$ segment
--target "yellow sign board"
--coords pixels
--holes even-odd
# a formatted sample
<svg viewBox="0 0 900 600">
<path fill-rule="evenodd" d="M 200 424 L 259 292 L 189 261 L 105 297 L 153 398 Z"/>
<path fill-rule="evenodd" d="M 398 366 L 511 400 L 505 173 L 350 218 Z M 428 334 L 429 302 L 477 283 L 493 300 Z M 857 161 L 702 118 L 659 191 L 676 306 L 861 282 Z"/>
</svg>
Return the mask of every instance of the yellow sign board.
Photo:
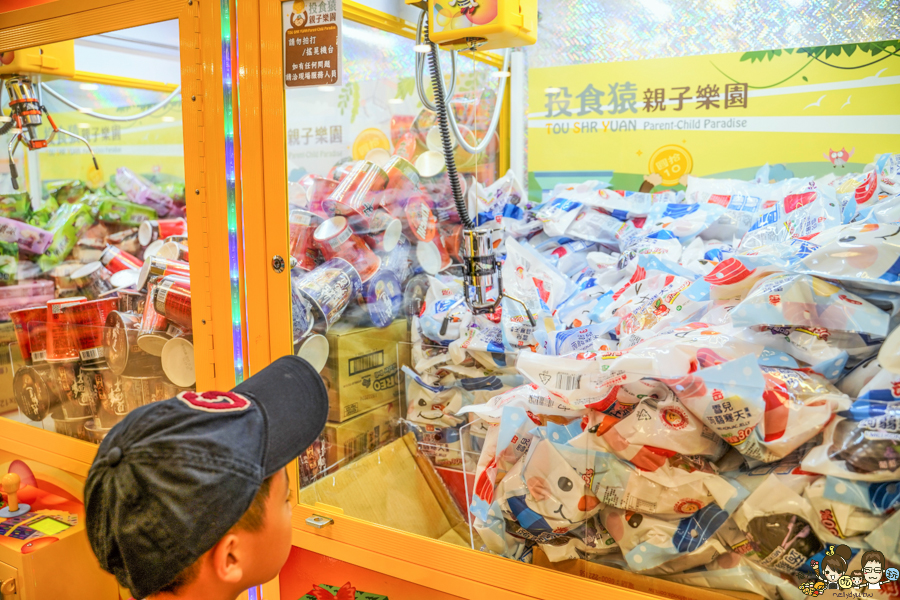
<svg viewBox="0 0 900 600">
<path fill-rule="evenodd" d="M 529 187 L 533 196 L 552 189 L 556 183 L 597 179 L 609 181 L 615 189 L 659 190 L 682 185 L 684 174 L 751 179 L 762 164 L 773 164 L 772 178 L 859 171 L 879 153 L 900 151 L 900 40 L 869 43 L 542 68 L 529 70 Z"/>
</svg>

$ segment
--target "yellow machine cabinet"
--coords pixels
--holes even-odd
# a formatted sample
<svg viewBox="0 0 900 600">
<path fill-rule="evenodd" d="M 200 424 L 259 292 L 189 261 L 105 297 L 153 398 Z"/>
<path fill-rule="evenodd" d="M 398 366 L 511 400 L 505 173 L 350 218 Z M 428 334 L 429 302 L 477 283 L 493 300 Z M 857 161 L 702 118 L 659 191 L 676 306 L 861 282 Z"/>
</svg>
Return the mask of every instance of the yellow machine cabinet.
<svg viewBox="0 0 900 600">
<path fill-rule="evenodd" d="M 188 389 L 231 389 L 243 376 L 239 226 L 240 203 L 231 78 L 230 9 L 215 2 L 140 0 L 84 3 L 79 0 L 60 0 L 0 14 L 0 80 L 4 122 L 10 114 L 10 101 L 26 93 L 21 128 L 1 127 L 0 186 L 5 265 L 0 292 L 0 478 L 14 472 L 19 478 L 18 502 L 32 506 L 25 514 L 4 517 L 0 508 L 0 588 L 3 600 L 118 600 L 121 594 L 114 580 L 99 569 L 85 538 L 81 488 L 100 441 L 130 410 Z M 6 151 L 12 135 L 25 136 L 8 158 Z"/>
</svg>

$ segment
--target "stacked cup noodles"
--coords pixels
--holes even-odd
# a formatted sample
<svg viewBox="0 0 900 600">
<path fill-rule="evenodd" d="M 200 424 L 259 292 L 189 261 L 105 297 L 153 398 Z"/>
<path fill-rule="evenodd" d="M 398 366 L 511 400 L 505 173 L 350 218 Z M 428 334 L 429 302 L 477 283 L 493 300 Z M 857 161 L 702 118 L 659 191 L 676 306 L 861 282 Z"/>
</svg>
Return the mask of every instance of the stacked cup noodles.
<svg viewBox="0 0 900 600">
<path fill-rule="evenodd" d="M 48 195 L 38 201 L 25 194 L 2 198 L 4 241 L 17 247 L 15 276 L 0 288 L 0 316 L 12 320 L 22 360 L 14 359 L 14 393 L 21 413 L 31 421 L 52 422 L 57 432 L 98 443 L 114 424 L 139 405 L 169 397 L 194 385 L 189 272 L 183 185 L 154 183 L 122 167 L 107 185 L 93 186 L 74 180 L 44 184 Z"/>
<path fill-rule="evenodd" d="M 524 301 L 538 322 L 532 327 L 518 304 L 504 299 L 494 315 L 473 315 L 464 301 L 462 282 L 452 269 L 416 279 L 418 308 L 413 318 L 411 363 L 406 369 L 407 420 L 437 465 L 475 475 L 468 511 L 487 551 L 526 561 L 536 546 L 553 562 L 577 558 L 694 585 L 754 592 L 769 598 L 798 596 L 800 584 L 833 576 L 837 556 L 854 556 L 845 572 L 899 565 L 900 503 L 900 210 L 900 154 L 885 154 L 848 175 L 770 181 L 767 167 L 752 181 L 686 177 L 686 191 L 621 191 L 599 182 L 556 186 L 539 206 L 528 206 L 510 175 L 476 194 L 478 223 L 494 223 L 504 231 L 494 249 L 502 261 L 504 292 Z M 436 238 L 442 226 L 427 198 L 407 201 L 407 234 L 419 247 Z M 896 584 L 884 577 L 880 589 L 896 595 Z"/>
</svg>

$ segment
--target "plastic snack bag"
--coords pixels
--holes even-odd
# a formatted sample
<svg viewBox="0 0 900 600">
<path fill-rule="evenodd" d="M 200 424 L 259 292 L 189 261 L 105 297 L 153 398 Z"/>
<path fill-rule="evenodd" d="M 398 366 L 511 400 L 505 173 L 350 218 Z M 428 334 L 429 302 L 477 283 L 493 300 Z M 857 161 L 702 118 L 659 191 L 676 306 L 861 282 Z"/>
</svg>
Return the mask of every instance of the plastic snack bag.
<svg viewBox="0 0 900 600">
<path fill-rule="evenodd" d="M 628 245 L 629 241 L 641 234 L 641 230 L 637 229 L 630 221 L 624 221 L 591 208 L 583 208 L 564 232 L 566 236 L 587 240 L 613 248 L 620 249 Z"/>
<path fill-rule="evenodd" d="M 669 203 L 656 203 L 651 209 L 643 229 L 648 234 L 663 230 L 671 231 L 682 244 L 688 244 L 699 235 L 704 232 L 728 210 L 723 206 L 717 204 L 699 203 L 687 203 L 683 204 Z"/>
<path fill-rule="evenodd" d="M 805 238 L 843 223 L 842 209 L 836 197 L 833 187 L 819 185 L 811 179 L 792 179 L 779 184 L 783 193 L 783 200 L 763 203 L 754 222 L 741 240 L 740 248 L 747 250 L 775 244 L 785 244 L 792 238 Z"/>
<path fill-rule="evenodd" d="M 783 483 L 775 475 L 770 475 L 743 503 L 734 513 L 731 520 L 719 531 L 718 537 L 736 553 L 764 566 L 792 576 L 813 556 L 824 546 L 816 535 L 811 524 L 818 518 L 809 502 Z"/>
<path fill-rule="evenodd" d="M 90 209 L 86 204 L 79 202 L 62 204 L 47 225 L 47 229 L 53 236 L 52 241 L 37 261 L 43 273 L 48 271 L 64 260 L 74 248 L 80 234 L 95 222 Z"/>
<path fill-rule="evenodd" d="M 813 508 L 819 518 L 811 522 L 816 535 L 826 544 L 846 544 L 855 548 L 870 549 L 864 538 L 868 534 L 882 525 L 886 517 L 877 516 L 864 509 L 840 502 L 826 497 L 826 477 L 821 477 L 807 488 L 803 495 Z"/>
<path fill-rule="evenodd" d="M 153 208 L 159 216 L 166 216 L 174 207 L 174 201 L 156 186 L 141 176 L 126 167 L 120 167 L 116 172 L 115 181 L 118 186 L 129 198 L 133 202 Z"/>
<path fill-rule="evenodd" d="M 862 333 L 883 337 L 887 334 L 889 317 L 885 312 L 858 296 L 816 277 L 784 273 L 770 276 L 760 281 L 752 288 L 743 301 L 731 312 L 733 325 L 741 327 L 769 325 L 827 329 Z"/>
<path fill-rule="evenodd" d="M 823 277 L 849 283 L 869 289 L 893 291 L 900 289 L 900 223 L 853 223 L 821 234 L 812 239 L 819 246 L 799 263 L 798 270 Z"/>
<path fill-rule="evenodd" d="M 600 501 L 587 487 L 577 471 L 565 461 L 547 439 L 531 445 L 526 456 L 512 467 L 497 487 L 497 495 L 505 516 L 519 524 L 523 531 L 512 533 L 528 534 L 530 539 L 539 543 L 546 543 L 565 534 L 599 511 L 601 507 Z"/>
<path fill-rule="evenodd" d="M 473 316 L 465 302 L 462 292 L 436 278 L 430 278 L 431 285 L 428 289 L 422 311 L 419 317 L 419 325 L 423 336 L 447 346 L 451 341 L 458 339 L 472 321 Z"/>
<path fill-rule="evenodd" d="M 859 213 L 860 216 L 859 221 L 871 222 L 887 224 L 900 221 L 900 193 L 889 196 L 885 195 L 881 197 Z"/>
<path fill-rule="evenodd" d="M 862 210 L 872 199 L 877 200 L 878 194 L 878 181 L 876 173 L 873 170 L 862 174 L 850 173 L 836 180 L 833 184 L 836 191 L 836 196 L 843 208 L 854 203 L 857 210 Z"/>
<path fill-rule="evenodd" d="M 623 266 L 642 256 L 653 256 L 677 264 L 681 257 L 683 250 L 681 243 L 674 233 L 664 229 L 652 233 L 631 237 L 628 243 L 622 250 L 622 254 L 619 265 Z"/>
<path fill-rule="evenodd" d="M 597 561 L 599 557 L 619 552 L 619 548 L 615 541 L 609 533 L 601 523 L 598 516 L 594 515 L 578 527 L 570 531 L 565 539 L 566 543 L 559 545 L 560 539 L 556 540 L 551 544 L 545 544 L 541 547 L 550 562 L 556 562 L 572 559 L 582 559 L 590 561 Z"/>
<path fill-rule="evenodd" d="M 609 507 L 603 509 L 600 514 L 601 522 L 619 546 L 630 570 L 640 572 L 652 571 L 656 574 L 679 572 L 707 564 L 727 550 L 714 536 L 719 529 L 728 519 L 728 512 L 713 503 L 700 510 L 679 520 L 664 519 L 631 511 Z"/>
<path fill-rule="evenodd" d="M 838 502 L 845 505 L 862 509 L 867 513 L 878 516 L 895 512 L 897 507 L 900 503 L 900 485 L 893 481 L 879 482 L 867 482 L 855 481 L 829 476 L 825 478 L 825 485 L 823 494 L 824 498 Z"/>
<path fill-rule="evenodd" d="M 629 414 L 621 418 L 593 410 L 586 416 L 583 426 L 584 432 L 570 442 L 574 446 L 607 451 L 647 471 L 652 471 L 661 467 L 675 454 L 704 457 L 716 460 L 724 454 L 726 448 L 721 439 L 700 420 L 689 412 L 671 391 L 667 390 L 665 394 L 657 394 L 660 398 L 645 397 L 637 403 Z"/>
<path fill-rule="evenodd" d="M 578 471 L 591 490 L 603 504 L 617 508 L 654 515 L 658 517 L 679 519 L 696 512 L 711 504 L 716 504 L 723 508 L 732 510 L 747 494 L 741 487 L 718 475 L 708 461 L 697 458 L 690 458 L 672 453 L 662 453 L 663 460 L 649 469 L 633 465 L 606 452 L 576 447 L 577 437 L 570 441 L 573 445 L 553 444 L 555 448 L 566 461 Z"/>
<path fill-rule="evenodd" d="M 19 263 L 18 258 L 19 254 L 18 243 L 12 242 L 0 241 L 0 284 L 5 285 L 10 285 L 15 283 L 18 277 L 18 267 Z"/>
<path fill-rule="evenodd" d="M 499 423 L 503 408 L 507 406 L 516 406 L 524 408 L 527 412 L 549 416 L 557 416 L 569 420 L 580 417 L 586 413 L 586 409 L 580 409 L 569 404 L 561 397 L 551 393 L 544 387 L 534 384 L 530 384 L 517 387 L 492 397 L 489 401 L 484 404 L 465 406 L 458 411 L 457 415 L 474 414 L 491 423 Z"/>
<path fill-rule="evenodd" d="M 885 193 L 894 194 L 900 193 L 900 153 L 896 154 L 888 154 L 876 156 L 876 169 L 878 176 L 879 189 Z"/>
<path fill-rule="evenodd" d="M 689 175 L 685 198 L 686 203 L 711 204 L 721 206 L 725 209 L 705 231 L 703 235 L 711 239 L 729 239 L 742 236 L 750 227 L 763 202 L 760 193 L 762 186 L 739 180 L 698 178 Z"/>
<path fill-rule="evenodd" d="M 803 461 L 802 468 L 807 471 L 859 481 L 880 482 L 900 479 L 900 453 L 896 450 L 900 436 L 900 404 L 871 400 L 858 400 L 849 409 L 839 412 L 824 430 L 824 442 L 812 450 Z"/>
</svg>

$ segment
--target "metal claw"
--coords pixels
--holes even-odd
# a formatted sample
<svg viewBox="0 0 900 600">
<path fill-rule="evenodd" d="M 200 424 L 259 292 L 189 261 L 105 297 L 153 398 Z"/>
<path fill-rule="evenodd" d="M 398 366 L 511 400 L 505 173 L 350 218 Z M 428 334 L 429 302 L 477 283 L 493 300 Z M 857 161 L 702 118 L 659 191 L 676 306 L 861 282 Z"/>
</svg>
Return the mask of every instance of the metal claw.
<svg viewBox="0 0 900 600">
<path fill-rule="evenodd" d="M 9 164 L 10 168 L 11 181 L 13 189 L 18 190 L 18 183 L 17 181 L 18 175 L 14 160 L 14 154 L 20 141 L 21 133 L 19 133 L 12 137 L 8 145 Z"/>
<path fill-rule="evenodd" d="M 87 147 L 91 155 L 96 169 L 99 170 L 99 168 L 96 157 L 92 148 L 88 140 L 78 135 L 63 129 L 59 128 L 54 130 L 54 133 L 58 132 L 67 135 L 84 143 Z M 48 144 L 51 138 L 52 140 L 52 136 L 48 140 Z"/>
</svg>

